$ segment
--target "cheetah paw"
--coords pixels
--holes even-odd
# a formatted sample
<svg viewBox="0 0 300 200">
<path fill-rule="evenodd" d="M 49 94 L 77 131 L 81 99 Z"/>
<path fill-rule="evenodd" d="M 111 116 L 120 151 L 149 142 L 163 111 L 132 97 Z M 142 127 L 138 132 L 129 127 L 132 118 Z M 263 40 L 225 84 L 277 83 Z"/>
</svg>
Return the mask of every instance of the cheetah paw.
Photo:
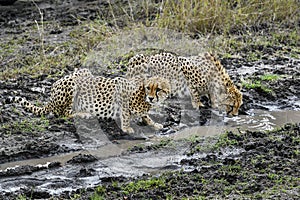
<svg viewBox="0 0 300 200">
<path fill-rule="evenodd" d="M 155 123 L 154 125 L 154 129 L 157 130 L 159 130 L 163 128 L 163 125 L 158 123 Z"/>
<path fill-rule="evenodd" d="M 125 127 L 127 128 L 122 128 L 122 131 L 127 133 L 130 134 L 134 133 L 134 132 L 133 128 L 129 127 Z"/>
<path fill-rule="evenodd" d="M 192 100 L 192 104 L 193 108 L 198 109 L 201 107 L 205 107 L 204 106 L 201 101 L 195 101 L 197 102 L 193 101 Z"/>
</svg>

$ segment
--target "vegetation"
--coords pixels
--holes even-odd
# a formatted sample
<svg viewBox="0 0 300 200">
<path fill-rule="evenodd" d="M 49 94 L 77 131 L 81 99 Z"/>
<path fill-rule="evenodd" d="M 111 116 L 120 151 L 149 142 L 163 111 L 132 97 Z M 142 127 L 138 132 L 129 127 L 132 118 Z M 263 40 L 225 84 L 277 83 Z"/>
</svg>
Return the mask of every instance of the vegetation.
<svg viewBox="0 0 300 200">
<path fill-rule="evenodd" d="M 165 180 L 163 179 L 156 178 L 152 178 L 148 180 L 138 180 L 133 182 L 129 182 L 129 183 L 122 187 L 122 190 L 125 195 L 127 195 L 131 193 L 135 193 L 140 191 L 141 190 L 146 190 L 154 188 L 162 188 L 166 186 Z"/>
<path fill-rule="evenodd" d="M 149 144 L 145 145 L 147 144 L 142 144 L 134 145 L 134 146 L 129 148 L 128 151 L 133 152 L 145 152 L 151 150 L 157 150 L 162 148 L 171 147 L 172 145 L 173 144 L 171 139 L 163 139 L 161 140 L 157 143 Z"/>
<path fill-rule="evenodd" d="M 26 196 L 23 195 L 19 195 L 17 198 L 17 200 L 26 200 L 27 199 Z"/>
<path fill-rule="evenodd" d="M 274 74 L 266 74 L 261 76 L 260 75 L 260 79 L 263 81 L 274 81 L 279 79 L 280 77 L 280 75 Z"/>
<path fill-rule="evenodd" d="M 260 90 L 266 93 L 270 93 L 274 92 L 265 84 L 268 82 L 272 82 L 277 80 L 283 77 L 277 74 L 265 74 L 260 76 L 257 78 L 252 79 L 254 80 L 247 80 L 243 81 L 242 85 L 247 89 L 253 89 Z"/>
<path fill-rule="evenodd" d="M 257 89 L 262 91 L 266 93 L 270 93 L 273 91 L 267 87 L 268 86 L 263 85 L 261 81 L 257 80 L 255 81 L 243 82 L 242 86 L 243 84 L 243 88 L 244 87 L 248 89 Z"/>
<path fill-rule="evenodd" d="M 110 4 L 109 8 L 110 14 L 106 17 L 99 15 L 95 20 L 87 20 L 78 17 L 77 21 L 79 22 L 67 36 L 64 41 L 59 41 L 55 43 L 51 42 L 49 32 L 54 27 L 61 26 L 56 22 L 46 21 L 43 17 L 43 11 L 37 7 L 41 19 L 30 25 L 28 30 L 21 37 L 15 38 L 10 38 L 0 41 L 0 57 L 4 59 L 5 65 L 1 66 L 0 77 L 2 79 L 12 78 L 24 74 L 29 74 L 33 76 L 38 76 L 45 73 L 51 75 L 63 76 L 64 71 L 61 69 L 78 67 L 82 64 L 89 52 L 95 48 L 99 42 L 121 31 L 120 26 L 121 22 L 131 29 L 135 29 L 137 22 L 141 21 L 145 26 L 163 27 L 183 31 L 191 35 L 209 37 L 208 42 L 210 50 L 216 51 L 226 57 L 230 57 L 238 55 L 242 52 L 247 53 L 247 60 L 252 61 L 258 60 L 263 56 L 261 50 L 268 50 L 268 46 L 288 46 L 288 48 L 280 48 L 283 53 L 289 52 L 292 56 L 299 57 L 300 36 L 298 23 L 300 19 L 300 11 L 299 13 L 300 2 L 295 0 L 289 0 L 285 1 L 273 0 L 268 1 L 250 0 L 224 1 L 218 0 L 214 1 L 206 0 L 201 1 L 197 0 L 156 1 L 148 0 L 140 4 L 130 1 L 121 8 Z M 26 44 L 31 43 L 33 48 L 24 51 L 21 46 Z M 284 31 L 285 27 L 290 27 L 291 31 Z"/>
<path fill-rule="evenodd" d="M 9 134 L 20 133 L 20 132 L 24 133 L 39 134 L 45 130 L 49 125 L 49 120 L 44 117 L 40 118 L 35 118 L 25 119 L 21 121 L 17 121 L 6 123 L 0 125 L 0 132 L 4 134 Z"/>
<path fill-rule="evenodd" d="M 233 31 L 243 31 L 246 29 L 250 30 L 260 26 L 275 24 L 277 23 L 282 24 L 288 22 L 296 23 L 300 16 L 299 9 L 299 1 L 291 0 L 284 1 L 272 0 L 268 1 L 252 0 L 223 1 L 219 0 L 212 1 L 208 0 L 178 0 L 174 1 L 170 0 L 165 0 L 162 6 L 162 13 L 158 19 L 158 24 L 161 26 L 184 31 L 188 30 L 192 32 L 200 33 L 204 34 L 209 33 L 222 33 L 229 34 Z"/>
<path fill-rule="evenodd" d="M 37 43 L 33 44 L 37 47 L 25 54 L 23 53 L 19 54 L 22 49 L 18 48 L 18 44 L 23 44 L 34 39 L 30 36 L 18 39 L 13 38 L 7 42 L 0 43 L 0 47 L 7 50 L 1 52 L 7 57 L 16 56 L 9 62 L 12 67 L 8 67 L 0 73 L 0 78 L 11 78 L 23 74 L 29 74 L 35 76 L 45 74 L 63 76 L 63 69 L 67 67 L 78 67 L 89 51 L 94 48 L 97 43 L 110 35 L 110 30 L 102 22 L 97 21 L 83 23 L 72 31 L 69 35 L 69 39 L 62 41 L 58 44 L 54 44 L 41 40 Z M 50 36 L 45 34 L 43 38 Z M 39 28 L 35 31 L 41 31 Z"/>
<path fill-rule="evenodd" d="M 104 200 L 105 198 L 105 194 L 106 190 L 105 186 L 99 185 L 101 186 L 96 187 L 94 194 L 89 198 L 92 200 Z"/>
</svg>

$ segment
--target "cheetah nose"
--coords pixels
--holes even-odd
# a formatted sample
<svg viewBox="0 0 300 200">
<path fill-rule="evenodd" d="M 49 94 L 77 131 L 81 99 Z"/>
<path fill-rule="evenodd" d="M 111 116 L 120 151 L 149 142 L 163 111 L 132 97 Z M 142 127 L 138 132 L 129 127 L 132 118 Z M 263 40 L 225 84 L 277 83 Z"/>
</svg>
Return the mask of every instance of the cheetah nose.
<svg viewBox="0 0 300 200">
<path fill-rule="evenodd" d="M 152 102 L 154 98 L 152 97 L 148 97 L 149 101 Z"/>
</svg>

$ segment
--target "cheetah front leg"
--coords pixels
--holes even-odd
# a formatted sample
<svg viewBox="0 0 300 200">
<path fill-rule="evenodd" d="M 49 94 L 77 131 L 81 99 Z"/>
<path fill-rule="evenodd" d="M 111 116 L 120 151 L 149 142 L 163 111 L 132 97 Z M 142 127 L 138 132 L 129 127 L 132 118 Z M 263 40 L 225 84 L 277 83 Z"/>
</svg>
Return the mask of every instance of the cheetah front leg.
<svg viewBox="0 0 300 200">
<path fill-rule="evenodd" d="M 147 124 L 148 125 L 153 126 L 155 130 L 159 130 L 163 128 L 163 125 L 159 123 L 154 122 L 148 115 L 146 115 L 142 117 L 143 122 Z"/>
<path fill-rule="evenodd" d="M 190 92 L 192 104 L 193 108 L 199 109 L 200 107 L 204 107 L 203 103 L 200 101 L 200 96 L 198 92 L 195 88 L 191 87 L 188 88 L 190 88 Z"/>
<path fill-rule="evenodd" d="M 129 111 L 128 110 L 123 108 L 122 112 L 121 123 L 121 128 L 123 132 L 130 133 L 128 134 L 134 133 L 133 127 L 132 129 L 130 126 L 130 116 L 131 116 Z"/>
<path fill-rule="evenodd" d="M 215 109 L 218 108 L 218 104 L 217 97 L 214 93 L 212 93 L 208 96 L 210 96 L 211 106 L 211 107 Z"/>
<path fill-rule="evenodd" d="M 130 127 L 131 114 L 129 104 L 129 102 L 131 94 L 129 91 L 129 94 L 127 89 L 119 86 L 123 86 L 120 82 L 120 85 L 117 85 L 118 87 L 117 86 L 116 102 L 120 109 L 120 113 L 121 115 L 120 119 L 121 123 L 121 129 L 122 131 L 130 134 L 135 132 L 134 131 L 133 128 Z"/>
</svg>

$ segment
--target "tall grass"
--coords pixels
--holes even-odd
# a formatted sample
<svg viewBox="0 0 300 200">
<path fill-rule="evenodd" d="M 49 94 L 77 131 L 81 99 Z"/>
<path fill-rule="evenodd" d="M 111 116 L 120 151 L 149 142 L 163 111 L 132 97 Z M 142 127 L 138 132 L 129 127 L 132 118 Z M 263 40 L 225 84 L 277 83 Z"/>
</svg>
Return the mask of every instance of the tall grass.
<svg viewBox="0 0 300 200">
<path fill-rule="evenodd" d="M 296 0 L 267 0 L 263 1 L 259 0 L 237 0 L 233 1 L 215 0 L 167 0 L 162 3 L 162 11 L 157 20 L 159 26 L 166 27 L 174 29 L 200 33 L 227 33 L 233 30 L 237 30 L 241 28 L 251 28 L 252 26 L 256 26 L 267 23 L 271 24 L 275 23 L 281 25 L 285 23 L 292 24 L 299 23 L 300 17 L 300 1 Z"/>
</svg>

